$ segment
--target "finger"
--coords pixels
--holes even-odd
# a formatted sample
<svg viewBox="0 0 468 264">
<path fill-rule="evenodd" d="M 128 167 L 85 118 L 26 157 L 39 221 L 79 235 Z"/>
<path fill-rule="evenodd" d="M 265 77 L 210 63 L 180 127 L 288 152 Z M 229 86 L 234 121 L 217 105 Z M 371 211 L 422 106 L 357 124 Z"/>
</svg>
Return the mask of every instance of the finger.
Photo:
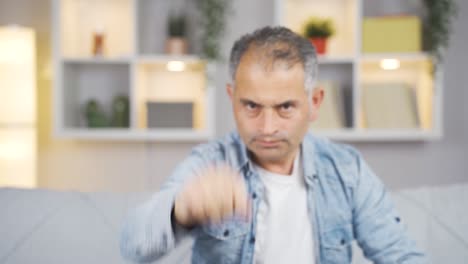
<svg viewBox="0 0 468 264">
<path fill-rule="evenodd" d="M 212 187 L 213 201 L 214 202 L 219 216 L 221 221 L 225 219 L 228 216 L 226 215 L 229 210 L 228 206 L 226 203 L 226 193 L 225 189 L 226 183 L 225 182 L 226 175 L 225 170 L 222 166 L 218 165 L 217 165 L 215 169 L 215 174 L 213 175 L 214 179 Z"/>
<path fill-rule="evenodd" d="M 193 185 L 190 191 L 190 196 L 187 196 L 187 204 L 189 204 L 189 211 L 192 221 L 198 224 L 202 223 L 205 218 L 206 218 L 202 203 L 202 196 L 201 198 L 199 194 L 200 192 L 200 188 L 198 180 L 197 180 L 196 184 Z"/>
<path fill-rule="evenodd" d="M 184 189 L 183 191 L 177 194 L 174 204 L 174 209 L 175 219 L 177 223 L 184 225 L 188 225 L 188 224 L 190 218 L 185 198 L 187 194 L 186 193 Z"/>
<path fill-rule="evenodd" d="M 219 175 L 221 179 L 221 186 L 220 190 L 221 190 L 222 211 L 223 219 L 227 219 L 232 218 L 232 217 L 234 213 L 234 201 L 233 196 L 234 196 L 232 176 L 230 171 L 229 170 L 226 166 L 222 166 L 219 171 Z"/>
<path fill-rule="evenodd" d="M 234 209 L 236 216 L 238 216 L 242 217 L 246 219 L 248 215 L 248 198 L 246 188 L 244 181 L 241 177 L 241 176 L 236 173 L 233 172 L 231 178 L 233 182 L 233 193 Z"/>
<path fill-rule="evenodd" d="M 220 212 L 213 194 L 215 189 L 213 187 L 216 180 L 215 175 L 216 175 L 213 168 L 210 168 L 207 176 L 202 179 L 201 184 L 203 204 L 203 208 L 207 217 L 207 221 L 215 223 L 219 223 L 221 216 Z"/>
</svg>

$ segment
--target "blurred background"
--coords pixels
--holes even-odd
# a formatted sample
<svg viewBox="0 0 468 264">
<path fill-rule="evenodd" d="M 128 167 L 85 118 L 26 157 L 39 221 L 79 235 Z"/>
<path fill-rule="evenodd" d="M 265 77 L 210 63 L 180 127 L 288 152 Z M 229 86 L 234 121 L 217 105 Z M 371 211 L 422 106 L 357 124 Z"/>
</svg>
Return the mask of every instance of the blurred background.
<svg viewBox="0 0 468 264">
<path fill-rule="evenodd" d="M 226 61 L 233 42 L 243 34 L 263 26 L 281 24 L 311 38 L 316 47 L 323 46 L 319 56 L 321 84 L 329 94 L 321 120 L 311 130 L 334 140 L 350 144 L 359 149 L 379 177 L 393 190 L 413 187 L 436 186 L 468 182 L 468 92 L 466 71 L 468 32 L 468 1 L 458 0 L 438 7 L 436 1 L 392 1 L 350 0 L 314 1 L 296 0 L 258 1 L 236 0 L 232 1 L 82 0 L 0 0 L 0 111 L 0 185 L 61 190 L 126 192 L 155 191 L 194 146 L 227 133 L 236 128 L 225 86 L 229 79 Z M 449 47 L 445 49 L 444 42 L 449 40 Z"/>
</svg>

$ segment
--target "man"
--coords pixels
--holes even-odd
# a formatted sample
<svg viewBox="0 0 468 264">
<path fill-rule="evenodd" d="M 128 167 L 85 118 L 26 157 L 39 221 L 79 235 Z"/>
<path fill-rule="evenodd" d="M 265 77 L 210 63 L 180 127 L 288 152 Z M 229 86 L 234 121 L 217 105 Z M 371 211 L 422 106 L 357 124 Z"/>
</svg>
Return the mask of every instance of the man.
<svg viewBox="0 0 468 264">
<path fill-rule="evenodd" d="M 317 119 L 324 93 L 321 88 L 314 88 L 317 77 L 317 61 L 314 47 L 305 39 L 283 27 L 265 27 L 242 37 L 233 45 L 230 58 L 231 83 L 227 85 L 227 91 L 232 103 L 237 131 L 217 141 L 199 146 L 180 164 L 160 190 L 147 202 L 129 214 L 122 232 L 121 251 L 126 258 L 141 262 L 154 260 L 173 249 L 180 238 L 189 233 L 195 237 L 192 259 L 192 263 L 351 263 L 351 243 L 355 238 L 367 257 L 377 263 L 427 263 L 424 254 L 417 250 L 414 243 L 409 239 L 384 187 L 355 150 L 348 146 L 336 144 L 308 133 L 309 123 Z"/>
</svg>

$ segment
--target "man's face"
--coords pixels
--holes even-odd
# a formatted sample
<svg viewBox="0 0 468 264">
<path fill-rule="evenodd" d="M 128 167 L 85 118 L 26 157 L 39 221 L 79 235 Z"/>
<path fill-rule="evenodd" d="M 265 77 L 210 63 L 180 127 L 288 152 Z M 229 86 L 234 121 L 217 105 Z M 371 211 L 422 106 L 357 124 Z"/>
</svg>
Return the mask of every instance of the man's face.
<svg viewBox="0 0 468 264">
<path fill-rule="evenodd" d="M 304 70 L 301 64 L 297 63 L 292 67 L 288 68 L 285 63 L 280 62 L 267 69 L 259 61 L 254 54 L 247 52 L 242 58 L 237 70 L 235 81 L 235 88 L 228 85 L 227 89 L 232 101 L 234 114 L 239 134 L 249 150 L 254 154 L 255 158 L 263 162 L 280 162 L 295 154 L 302 140 L 308 129 L 309 122 L 315 119 L 316 115 L 312 114 L 315 102 L 312 96 L 316 96 L 316 92 L 312 95 L 308 95 L 304 87 Z M 323 91 L 319 91 L 319 95 L 323 96 Z"/>
</svg>

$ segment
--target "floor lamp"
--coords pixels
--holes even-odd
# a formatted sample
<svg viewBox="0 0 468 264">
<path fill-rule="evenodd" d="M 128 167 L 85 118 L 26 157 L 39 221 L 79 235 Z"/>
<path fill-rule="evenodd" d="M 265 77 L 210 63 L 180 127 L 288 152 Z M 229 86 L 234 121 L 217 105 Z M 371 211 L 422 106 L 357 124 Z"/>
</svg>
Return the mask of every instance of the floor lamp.
<svg viewBox="0 0 468 264">
<path fill-rule="evenodd" d="M 36 56 L 35 33 L 32 29 L 16 26 L 0 27 L 0 187 L 34 188 L 37 184 L 36 173 L 36 107 Z"/>
</svg>

